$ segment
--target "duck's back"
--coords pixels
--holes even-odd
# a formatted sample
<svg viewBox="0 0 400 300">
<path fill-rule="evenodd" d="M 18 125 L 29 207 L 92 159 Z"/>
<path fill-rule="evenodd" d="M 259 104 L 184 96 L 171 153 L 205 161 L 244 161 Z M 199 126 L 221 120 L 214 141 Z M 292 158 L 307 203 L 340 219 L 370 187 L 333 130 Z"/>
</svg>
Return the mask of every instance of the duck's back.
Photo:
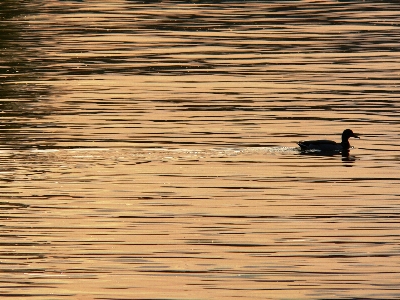
<svg viewBox="0 0 400 300">
<path fill-rule="evenodd" d="M 310 150 L 331 151 L 338 151 L 342 150 L 342 145 L 330 140 L 312 140 L 308 141 L 302 141 L 298 142 L 298 144 L 301 148 L 301 150 Z"/>
</svg>

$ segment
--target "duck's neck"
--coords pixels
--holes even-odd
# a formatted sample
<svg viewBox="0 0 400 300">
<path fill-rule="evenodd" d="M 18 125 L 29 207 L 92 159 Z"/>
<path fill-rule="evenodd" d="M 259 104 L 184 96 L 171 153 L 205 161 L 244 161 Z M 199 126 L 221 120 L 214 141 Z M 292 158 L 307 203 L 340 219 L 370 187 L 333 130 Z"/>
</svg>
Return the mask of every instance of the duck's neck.
<svg viewBox="0 0 400 300">
<path fill-rule="evenodd" d="M 343 149 L 350 149 L 350 144 L 348 140 L 349 139 L 342 139 L 342 140 L 341 144 Z"/>
</svg>

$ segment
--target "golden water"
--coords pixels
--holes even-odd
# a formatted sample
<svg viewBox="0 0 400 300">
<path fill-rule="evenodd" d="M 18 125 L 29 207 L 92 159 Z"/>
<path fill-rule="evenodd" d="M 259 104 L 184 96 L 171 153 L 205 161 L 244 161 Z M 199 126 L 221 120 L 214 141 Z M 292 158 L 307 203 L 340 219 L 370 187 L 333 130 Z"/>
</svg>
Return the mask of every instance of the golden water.
<svg viewBox="0 0 400 300">
<path fill-rule="evenodd" d="M 364 3 L 340 2 L 287 1 L 187 2 L 166 1 L 147 4 L 142 1 L 43 1 L 7 1 L 2 4 L 1 33 L 1 180 L 1 296 L 17 299 L 400 299 L 399 160 L 399 64 L 400 20 L 397 2 Z M 360 140 L 351 140 L 353 147 L 349 157 L 300 154 L 295 143 L 303 139 L 327 138 L 337 140 L 347 127 L 362 135 Z"/>
</svg>

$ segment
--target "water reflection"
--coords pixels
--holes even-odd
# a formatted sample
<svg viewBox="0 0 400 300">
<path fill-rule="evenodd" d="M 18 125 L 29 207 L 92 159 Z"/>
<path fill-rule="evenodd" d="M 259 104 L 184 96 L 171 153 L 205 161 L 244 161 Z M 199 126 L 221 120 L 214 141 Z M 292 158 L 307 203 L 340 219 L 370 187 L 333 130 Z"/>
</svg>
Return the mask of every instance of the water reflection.
<svg viewBox="0 0 400 300">
<path fill-rule="evenodd" d="M 43 105 L 43 100 L 50 96 L 50 87 L 43 84 L 36 84 L 35 81 L 43 76 L 40 70 L 43 63 L 33 58 L 43 56 L 41 50 L 35 47 L 36 43 L 35 38 L 29 33 L 30 29 L 29 23 L 24 20 L 27 16 L 37 13 L 37 5 L 26 3 L 22 1 L 2 1 L 0 9 L 0 15 L 1 19 L 0 26 L 0 55 L 2 62 L 2 66 L 0 70 L 1 81 L 0 88 L 0 110 L 2 114 L 2 120 L 0 128 L 0 140 L 1 148 L 16 148 L 18 149 L 29 148 L 37 144 L 37 140 L 29 134 L 32 128 L 42 121 L 51 111 Z"/>
<path fill-rule="evenodd" d="M 328 157 L 335 158 L 341 156 L 341 159 L 344 164 L 344 166 L 349 167 L 353 166 L 354 162 L 359 159 L 358 157 L 354 155 L 350 155 L 350 150 L 340 152 L 336 151 L 308 151 L 300 150 L 299 148 L 299 154 L 303 156 L 311 158 L 314 157 Z"/>
<path fill-rule="evenodd" d="M 3 242 L 1 256 L 5 271 L 3 296 L 37 299 L 56 298 L 112 298 L 175 299 L 210 298 L 295 299 L 399 298 L 398 228 L 399 194 L 398 161 L 399 99 L 398 8 L 396 3 L 286 2 L 233 1 L 211 2 L 151 2 L 118 0 L 109 2 L 61 1 L 2 1 L 2 56 L 6 67 L 2 68 L 1 105 L 2 110 L 0 164 Z M 371 135 L 357 143 L 350 153 L 330 155 L 304 154 L 294 147 L 296 141 L 317 138 L 327 132 L 341 132 L 344 128 L 356 128 Z"/>
</svg>

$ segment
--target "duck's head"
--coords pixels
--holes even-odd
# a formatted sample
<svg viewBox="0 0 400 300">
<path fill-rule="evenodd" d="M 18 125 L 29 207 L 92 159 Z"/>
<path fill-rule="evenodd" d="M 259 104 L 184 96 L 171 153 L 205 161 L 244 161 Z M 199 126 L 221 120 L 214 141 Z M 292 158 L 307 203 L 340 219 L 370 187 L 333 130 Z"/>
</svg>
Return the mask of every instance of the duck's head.
<svg viewBox="0 0 400 300">
<path fill-rule="evenodd" d="M 351 137 L 357 138 L 359 139 L 360 137 L 354 133 L 351 129 L 347 129 L 343 131 L 342 136 L 342 141 L 349 141 L 347 140 Z"/>
</svg>

